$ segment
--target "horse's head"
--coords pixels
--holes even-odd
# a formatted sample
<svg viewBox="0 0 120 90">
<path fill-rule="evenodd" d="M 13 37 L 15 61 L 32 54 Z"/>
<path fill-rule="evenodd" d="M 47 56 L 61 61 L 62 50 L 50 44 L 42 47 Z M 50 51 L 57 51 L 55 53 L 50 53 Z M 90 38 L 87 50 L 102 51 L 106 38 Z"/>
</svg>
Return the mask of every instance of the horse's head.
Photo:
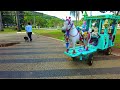
<svg viewBox="0 0 120 90">
<path fill-rule="evenodd" d="M 64 31 L 69 30 L 73 27 L 73 23 L 70 19 L 66 19 L 64 23 L 64 27 L 63 25 L 62 30 L 62 31 L 66 32 Z"/>
</svg>

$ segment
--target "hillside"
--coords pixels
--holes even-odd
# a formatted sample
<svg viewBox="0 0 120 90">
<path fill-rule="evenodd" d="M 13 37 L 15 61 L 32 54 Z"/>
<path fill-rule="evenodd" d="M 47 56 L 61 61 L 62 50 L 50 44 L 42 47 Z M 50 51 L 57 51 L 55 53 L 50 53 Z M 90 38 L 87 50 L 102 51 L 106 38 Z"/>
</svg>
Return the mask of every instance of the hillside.
<svg viewBox="0 0 120 90">
<path fill-rule="evenodd" d="M 48 15 L 46 14 L 41 13 L 33 11 L 24 11 L 24 20 L 25 22 L 29 22 L 30 21 L 33 25 L 37 26 L 36 25 L 38 26 L 39 25 L 42 27 L 61 27 L 63 24 L 63 20 L 57 17 Z"/>
</svg>

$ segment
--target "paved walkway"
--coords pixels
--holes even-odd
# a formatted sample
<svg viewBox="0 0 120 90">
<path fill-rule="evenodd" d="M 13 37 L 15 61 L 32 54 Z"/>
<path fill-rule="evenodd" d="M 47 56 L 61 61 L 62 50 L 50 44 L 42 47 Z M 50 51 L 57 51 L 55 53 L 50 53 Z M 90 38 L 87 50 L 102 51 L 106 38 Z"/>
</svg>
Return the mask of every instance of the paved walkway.
<svg viewBox="0 0 120 90">
<path fill-rule="evenodd" d="M 41 36 L 33 35 L 33 42 L 25 42 L 23 38 L 26 35 L 23 33 L 19 33 L 15 34 L 0 34 L 0 41 L 1 43 L 8 42 L 14 42 L 19 41 L 20 43 L 13 46 L 5 47 L 0 47 L 0 78 L 22 78 L 31 79 L 29 78 L 35 79 L 39 78 L 40 79 L 83 79 L 95 79 L 120 78 L 120 57 L 112 55 L 108 57 L 114 57 L 114 60 L 111 59 L 106 56 L 105 55 L 103 59 L 101 55 L 95 56 L 94 62 L 92 66 L 88 66 L 84 61 L 70 61 L 70 58 L 69 58 L 62 53 L 66 50 L 65 49 L 63 45 L 63 42 L 43 36 Z"/>
</svg>

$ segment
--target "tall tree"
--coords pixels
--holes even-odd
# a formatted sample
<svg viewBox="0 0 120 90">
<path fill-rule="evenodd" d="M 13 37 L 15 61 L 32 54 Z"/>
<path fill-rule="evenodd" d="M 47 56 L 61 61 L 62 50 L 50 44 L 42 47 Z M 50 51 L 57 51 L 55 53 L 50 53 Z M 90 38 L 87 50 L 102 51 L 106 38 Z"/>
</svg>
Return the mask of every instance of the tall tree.
<svg viewBox="0 0 120 90">
<path fill-rule="evenodd" d="M 14 20 L 14 16 L 13 11 L 1 11 L 2 19 L 2 23 L 4 27 L 6 23 L 7 27 L 8 25 L 9 24 L 13 25 L 15 23 Z"/>
<path fill-rule="evenodd" d="M 21 31 L 23 29 L 24 21 L 24 11 L 19 11 L 19 15 L 20 27 Z"/>
<path fill-rule="evenodd" d="M 76 19 L 76 25 L 78 25 L 78 22 L 80 17 L 80 11 L 70 11 L 70 15 L 73 15 Z M 83 13 L 83 11 L 81 11 L 82 15 Z"/>
<path fill-rule="evenodd" d="M 19 13 L 20 15 L 19 11 L 16 11 L 17 21 L 17 27 L 18 31 L 21 31 L 20 22 L 20 20 Z"/>
</svg>

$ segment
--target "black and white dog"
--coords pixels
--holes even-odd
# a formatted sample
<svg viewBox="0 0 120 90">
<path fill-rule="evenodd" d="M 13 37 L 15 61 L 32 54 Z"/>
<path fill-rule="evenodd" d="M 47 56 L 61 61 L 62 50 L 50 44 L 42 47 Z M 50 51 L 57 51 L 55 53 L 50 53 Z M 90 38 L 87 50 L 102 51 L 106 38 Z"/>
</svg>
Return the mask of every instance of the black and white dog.
<svg viewBox="0 0 120 90">
<path fill-rule="evenodd" d="M 24 37 L 25 42 L 28 42 L 29 41 L 27 36 Z"/>
</svg>

